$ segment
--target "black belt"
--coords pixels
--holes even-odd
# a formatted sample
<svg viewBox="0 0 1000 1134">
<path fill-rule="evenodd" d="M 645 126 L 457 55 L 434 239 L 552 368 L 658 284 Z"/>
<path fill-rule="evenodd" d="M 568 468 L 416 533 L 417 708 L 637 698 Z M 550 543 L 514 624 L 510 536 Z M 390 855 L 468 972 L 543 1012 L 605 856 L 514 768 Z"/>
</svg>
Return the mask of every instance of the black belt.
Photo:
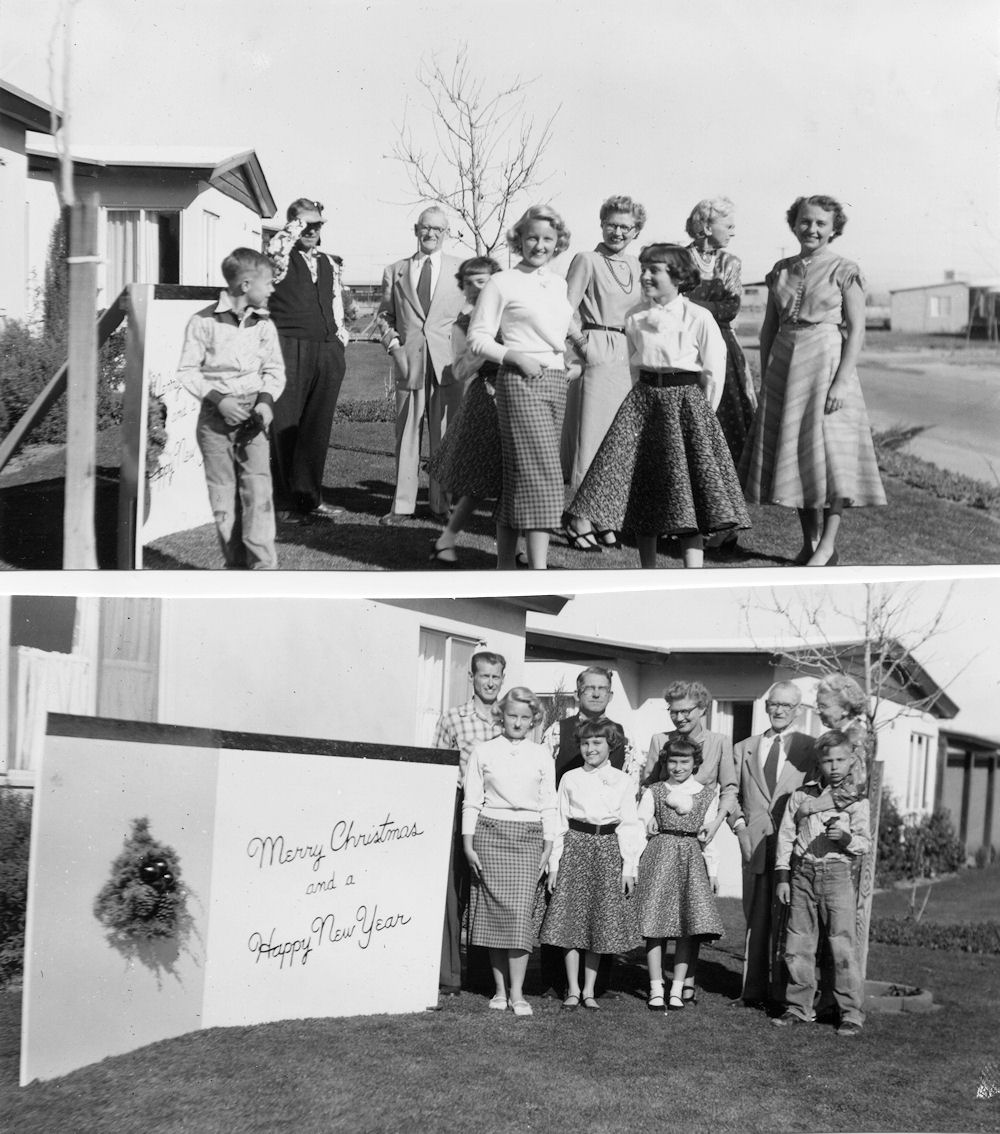
<svg viewBox="0 0 1000 1134">
<path fill-rule="evenodd" d="M 570 818 L 568 824 L 570 829 L 578 832 L 595 835 L 605 835 L 614 833 L 619 825 L 619 822 L 601 825 L 593 824 Z"/>
<path fill-rule="evenodd" d="M 595 330 L 605 331 L 624 335 L 626 333 L 624 326 L 614 326 L 602 325 L 586 321 L 582 323 L 582 330 L 586 331 Z"/>
<path fill-rule="evenodd" d="M 639 380 L 642 384 L 657 388 L 677 387 L 700 384 L 701 376 L 700 372 L 672 368 L 664 371 L 652 371 L 643 369 L 639 370 Z"/>
<path fill-rule="evenodd" d="M 657 834 L 666 835 L 682 836 L 693 837 L 697 837 L 699 832 L 695 831 L 681 830 L 664 830 L 660 829 Z"/>
</svg>

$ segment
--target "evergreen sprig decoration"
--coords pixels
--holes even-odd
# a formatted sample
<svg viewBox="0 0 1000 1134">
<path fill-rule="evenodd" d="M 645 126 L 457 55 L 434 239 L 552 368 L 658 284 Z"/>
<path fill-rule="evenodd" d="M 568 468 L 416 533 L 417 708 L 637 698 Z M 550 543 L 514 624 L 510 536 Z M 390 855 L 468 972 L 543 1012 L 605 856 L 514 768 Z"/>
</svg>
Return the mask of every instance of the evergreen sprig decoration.
<svg viewBox="0 0 1000 1134">
<path fill-rule="evenodd" d="M 125 839 L 122 850 L 112 864 L 111 876 L 95 899 L 94 915 L 109 932 L 113 943 L 120 943 L 174 937 L 187 921 L 185 889 L 181 883 L 179 858 L 173 849 L 155 840 L 150 833 L 148 817 L 133 819 L 131 834 Z"/>
</svg>

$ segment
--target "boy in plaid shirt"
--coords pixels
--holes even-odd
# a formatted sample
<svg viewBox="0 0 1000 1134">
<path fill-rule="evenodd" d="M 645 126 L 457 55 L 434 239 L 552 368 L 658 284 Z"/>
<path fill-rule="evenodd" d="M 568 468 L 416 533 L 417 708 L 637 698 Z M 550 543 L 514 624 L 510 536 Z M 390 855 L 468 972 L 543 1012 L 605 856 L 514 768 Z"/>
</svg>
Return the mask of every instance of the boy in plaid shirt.
<svg viewBox="0 0 1000 1134">
<path fill-rule="evenodd" d="M 788 973 L 785 1013 L 771 1022 L 778 1027 L 813 1022 L 817 956 L 821 932 L 828 938 L 833 960 L 833 995 L 841 1017 L 837 1035 L 854 1036 L 862 1029 L 864 993 L 855 939 L 856 903 L 850 860 L 866 853 L 871 845 L 869 804 L 849 736 L 838 730 L 828 731 L 815 742 L 818 775 L 791 793 L 777 836 L 776 867 L 776 900 L 789 907 L 785 957 Z"/>
<path fill-rule="evenodd" d="M 210 502 L 227 568 L 276 569 L 274 509 L 267 432 L 273 418 L 273 405 L 285 387 L 285 369 L 277 334 L 266 309 L 274 285 L 272 264 L 266 256 L 249 248 L 236 248 L 221 264 L 227 286 L 216 303 L 193 315 L 187 326 L 177 376 L 179 383 L 202 402 L 196 432 L 203 459 Z"/>
</svg>

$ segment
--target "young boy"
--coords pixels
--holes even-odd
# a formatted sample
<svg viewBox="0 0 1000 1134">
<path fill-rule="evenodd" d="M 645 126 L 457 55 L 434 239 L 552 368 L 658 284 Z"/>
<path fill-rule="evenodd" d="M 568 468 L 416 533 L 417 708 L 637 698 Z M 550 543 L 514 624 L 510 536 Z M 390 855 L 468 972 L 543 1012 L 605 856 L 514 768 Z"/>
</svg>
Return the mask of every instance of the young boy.
<svg viewBox="0 0 1000 1134">
<path fill-rule="evenodd" d="M 273 405 L 285 387 L 285 370 L 277 333 L 268 315 L 267 303 L 273 289 L 273 268 L 267 256 L 247 248 L 236 248 L 221 264 L 227 286 L 216 303 L 193 315 L 187 326 L 177 377 L 181 385 L 202 402 L 196 432 L 203 459 L 210 502 L 227 568 L 276 569 L 274 512 L 267 431 L 273 419 Z"/>
<path fill-rule="evenodd" d="M 840 1018 L 837 1035 L 856 1036 L 864 1023 L 863 992 L 855 938 L 856 901 L 851 871 L 851 858 L 865 854 L 871 845 L 869 802 L 862 797 L 863 776 L 855 777 L 856 757 L 847 734 L 831 729 L 815 742 L 819 775 L 792 792 L 778 831 L 776 858 L 776 896 L 779 903 L 790 906 L 785 951 L 788 979 L 785 1013 L 771 1022 L 779 1027 L 813 1021 L 819 932 L 826 933 L 833 959 L 833 992 Z"/>
</svg>

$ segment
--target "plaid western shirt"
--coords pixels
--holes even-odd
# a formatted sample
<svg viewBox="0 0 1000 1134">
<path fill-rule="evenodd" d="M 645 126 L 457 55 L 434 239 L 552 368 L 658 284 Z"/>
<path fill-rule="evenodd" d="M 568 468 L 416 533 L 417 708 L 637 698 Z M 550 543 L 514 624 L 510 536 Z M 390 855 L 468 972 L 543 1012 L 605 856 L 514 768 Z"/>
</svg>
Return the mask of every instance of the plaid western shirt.
<svg viewBox="0 0 1000 1134">
<path fill-rule="evenodd" d="M 500 735 L 502 731 L 499 715 L 493 708 L 490 720 L 483 719 L 476 710 L 475 699 L 447 710 L 440 717 L 434 740 L 434 746 L 439 748 L 458 749 L 460 753 L 460 786 L 464 785 L 467 764 L 472 748 L 477 744 L 488 741 Z"/>
</svg>

